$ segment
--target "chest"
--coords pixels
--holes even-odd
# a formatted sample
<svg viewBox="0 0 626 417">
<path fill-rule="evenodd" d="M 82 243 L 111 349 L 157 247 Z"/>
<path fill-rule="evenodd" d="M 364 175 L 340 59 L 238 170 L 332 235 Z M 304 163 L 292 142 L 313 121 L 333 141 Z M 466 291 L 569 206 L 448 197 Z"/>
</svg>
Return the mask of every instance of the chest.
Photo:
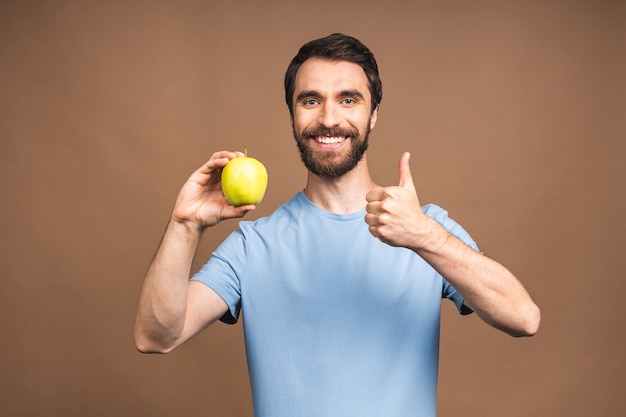
<svg viewBox="0 0 626 417">
<path fill-rule="evenodd" d="M 253 245 L 249 258 L 250 262 L 245 278 L 241 283 L 243 311 L 252 308 L 266 312 L 275 317 L 298 312 L 308 316 L 325 314 L 363 317 L 385 311 L 398 315 L 416 316 L 426 311 L 438 310 L 442 291 L 442 279 L 429 265 L 413 252 L 405 248 L 395 248 L 380 242 L 370 234 L 364 221 L 347 222 L 321 222 L 279 231 L 278 236 L 269 243 Z"/>
</svg>

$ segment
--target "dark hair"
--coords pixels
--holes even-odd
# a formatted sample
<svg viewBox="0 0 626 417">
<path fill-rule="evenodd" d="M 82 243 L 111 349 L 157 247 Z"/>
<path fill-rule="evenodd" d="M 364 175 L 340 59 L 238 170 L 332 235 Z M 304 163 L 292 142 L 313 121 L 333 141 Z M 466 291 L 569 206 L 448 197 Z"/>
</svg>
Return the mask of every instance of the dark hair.
<svg viewBox="0 0 626 417">
<path fill-rule="evenodd" d="M 293 116 L 293 96 L 295 88 L 295 80 L 297 72 L 302 64 L 308 59 L 316 57 L 334 61 L 343 60 L 355 63 L 362 67 L 367 77 L 372 103 L 371 111 L 373 112 L 379 105 L 382 99 L 382 83 L 379 75 L 377 63 L 373 54 L 369 49 L 356 38 L 339 33 L 335 33 L 326 37 L 310 41 L 302 46 L 287 68 L 284 82 L 286 103 L 292 116 Z"/>
</svg>

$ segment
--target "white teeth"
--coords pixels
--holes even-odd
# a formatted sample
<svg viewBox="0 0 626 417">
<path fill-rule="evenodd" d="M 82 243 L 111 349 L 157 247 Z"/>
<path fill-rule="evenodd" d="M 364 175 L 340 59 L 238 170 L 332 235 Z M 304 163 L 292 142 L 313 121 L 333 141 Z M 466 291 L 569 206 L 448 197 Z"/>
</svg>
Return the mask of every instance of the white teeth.
<svg viewBox="0 0 626 417">
<path fill-rule="evenodd" d="M 339 143 L 345 140 L 345 137 L 317 137 L 316 140 L 321 143 L 326 144 L 334 144 Z"/>
</svg>

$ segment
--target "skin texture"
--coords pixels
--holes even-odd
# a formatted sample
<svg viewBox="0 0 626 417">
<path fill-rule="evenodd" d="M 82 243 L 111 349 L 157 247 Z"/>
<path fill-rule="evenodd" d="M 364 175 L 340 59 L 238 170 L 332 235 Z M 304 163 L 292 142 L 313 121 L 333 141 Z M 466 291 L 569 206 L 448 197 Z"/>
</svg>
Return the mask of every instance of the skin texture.
<svg viewBox="0 0 626 417">
<path fill-rule="evenodd" d="M 402 154 L 398 167 L 399 182 L 397 186 L 379 187 L 370 176 L 365 151 L 356 162 L 353 154 L 360 152 L 370 130 L 374 129 L 378 116 L 378 109 L 371 110 L 371 99 L 365 74 L 359 65 L 345 61 L 334 61 L 312 58 L 303 63 L 296 76 L 293 116 L 291 120 L 294 137 L 311 160 L 306 162 L 319 167 L 308 171 L 305 193 L 313 203 L 326 210 L 338 213 L 352 213 L 366 208 L 364 220 L 371 234 L 389 245 L 409 248 L 422 257 L 444 276 L 465 298 L 465 304 L 472 309 L 487 323 L 513 336 L 531 336 L 537 332 L 540 321 L 540 311 L 517 278 L 502 265 L 465 245 L 422 212 L 410 170 L 408 153 Z M 222 192 L 220 182 L 221 168 L 231 159 L 241 154 L 223 151 L 216 153 L 201 167 L 193 173 L 181 189 L 162 241 L 146 275 L 140 298 L 135 329 L 136 348 L 143 352 L 169 352 L 215 321 L 227 311 L 226 303 L 212 290 L 203 284 L 189 281 L 191 263 L 203 232 L 223 220 L 242 217 L 257 206 L 252 205 L 237 207 L 229 205 Z"/>
<path fill-rule="evenodd" d="M 294 117 L 292 121 L 293 132 L 304 164 L 314 175 L 327 179 L 333 180 L 346 174 L 358 164 L 367 149 L 369 133 L 374 127 L 377 119 L 377 111 L 370 113 L 370 104 L 365 95 L 367 91 L 367 80 L 360 80 L 364 74 L 358 65 L 345 62 L 328 61 L 314 58 L 303 63 L 296 77 L 296 85 L 299 89 L 294 102 Z M 328 72 L 336 73 L 337 77 L 329 77 Z M 353 86 L 355 78 L 362 81 Z M 321 143 L 317 139 L 325 140 L 330 143 Z"/>
</svg>

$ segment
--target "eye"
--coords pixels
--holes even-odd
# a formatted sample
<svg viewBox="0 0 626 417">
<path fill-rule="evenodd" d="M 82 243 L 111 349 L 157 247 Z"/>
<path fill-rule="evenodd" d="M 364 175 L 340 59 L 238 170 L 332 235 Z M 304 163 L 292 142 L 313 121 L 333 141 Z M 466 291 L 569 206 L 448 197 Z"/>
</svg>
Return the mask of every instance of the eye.
<svg viewBox="0 0 626 417">
<path fill-rule="evenodd" d="M 352 105 L 356 104 L 356 100 L 352 98 L 345 98 L 343 101 L 344 104 L 348 105 Z"/>
<path fill-rule="evenodd" d="M 303 101 L 303 104 L 306 106 L 314 106 L 318 103 L 317 100 L 310 98 L 312 99 L 307 99 Z"/>
</svg>

